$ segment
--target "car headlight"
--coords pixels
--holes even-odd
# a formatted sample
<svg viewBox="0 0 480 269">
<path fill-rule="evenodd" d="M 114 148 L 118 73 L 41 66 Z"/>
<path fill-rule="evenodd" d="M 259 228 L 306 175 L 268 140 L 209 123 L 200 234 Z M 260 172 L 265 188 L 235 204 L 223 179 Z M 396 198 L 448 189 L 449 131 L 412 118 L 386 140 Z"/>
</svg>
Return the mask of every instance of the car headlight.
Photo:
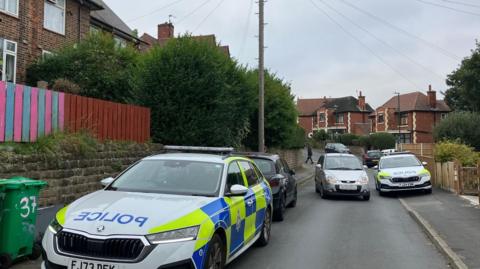
<svg viewBox="0 0 480 269">
<path fill-rule="evenodd" d="M 335 184 L 337 183 L 337 179 L 333 176 L 331 175 L 327 175 L 326 177 L 326 181 L 330 184 Z"/>
<path fill-rule="evenodd" d="M 360 184 L 368 184 L 369 178 L 368 180 L 368 176 L 365 175 L 361 177 L 359 181 Z"/>
<path fill-rule="evenodd" d="M 188 241 L 195 240 L 197 237 L 200 226 L 193 226 L 195 227 L 191 227 L 170 231 L 148 235 L 146 237 L 148 241 L 152 244 L 163 244 L 168 243 Z"/>
<path fill-rule="evenodd" d="M 56 234 L 62 230 L 63 228 L 59 223 L 55 217 L 49 225 L 48 228 L 53 234 Z"/>
<path fill-rule="evenodd" d="M 392 179 L 392 177 L 388 175 L 379 175 L 379 179 L 382 180 L 388 180 Z"/>
<path fill-rule="evenodd" d="M 430 177 L 430 173 L 426 172 L 422 172 L 424 173 L 420 173 L 419 176 L 418 174 L 419 178 Z"/>
</svg>

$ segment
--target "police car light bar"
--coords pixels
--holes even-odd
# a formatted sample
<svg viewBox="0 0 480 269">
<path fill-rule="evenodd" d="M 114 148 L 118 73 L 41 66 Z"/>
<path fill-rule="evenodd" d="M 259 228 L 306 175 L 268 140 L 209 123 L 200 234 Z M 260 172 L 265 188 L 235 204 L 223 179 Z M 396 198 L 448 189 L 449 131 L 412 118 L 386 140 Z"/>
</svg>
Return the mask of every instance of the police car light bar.
<svg viewBox="0 0 480 269">
<path fill-rule="evenodd" d="M 202 152 L 221 153 L 230 153 L 234 151 L 234 148 L 230 147 L 206 147 L 186 146 L 178 146 L 168 145 L 163 147 L 166 150 L 176 151 L 189 152 Z"/>
</svg>

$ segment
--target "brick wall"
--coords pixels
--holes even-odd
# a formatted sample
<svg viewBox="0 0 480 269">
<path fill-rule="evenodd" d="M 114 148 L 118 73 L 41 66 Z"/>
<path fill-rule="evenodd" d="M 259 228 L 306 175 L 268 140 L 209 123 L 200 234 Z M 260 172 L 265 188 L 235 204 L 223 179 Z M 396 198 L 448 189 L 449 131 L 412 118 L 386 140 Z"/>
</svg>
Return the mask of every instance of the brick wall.
<svg viewBox="0 0 480 269">
<path fill-rule="evenodd" d="M 0 12 L 0 37 L 17 42 L 18 47 L 17 52 L 17 83 L 24 83 L 26 68 L 40 58 L 43 50 L 52 51 L 60 48 L 66 45 L 77 42 L 89 32 L 90 26 L 90 11 L 87 7 L 80 5 L 77 1 L 71 0 L 66 0 L 65 25 L 65 35 L 60 34 L 44 29 L 44 0 L 20 0 L 19 13 L 18 17 L 11 16 Z"/>
<path fill-rule="evenodd" d="M 313 125 L 312 127 L 313 117 L 311 116 L 301 116 L 298 118 L 299 124 L 305 131 L 305 132 L 307 135 L 312 132 Z"/>
<path fill-rule="evenodd" d="M 139 145 L 133 144 L 121 149 L 110 146 L 98 151 L 94 156 L 87 157 L 75 156 L 70 154 L 57 156 L 47 155 L 12 155 L 2 156 L 2 161 L 0 164 L 0 178 L 9 178 L 15 176 L 24 176 L 29 178 L 46 180 L 49 186 L 41 192 L 40 203 L 41 207 L 52 205 L 69 203 L 78 198 L 101 188 L 100 180 L 117 174 L 141 158 L 158 153 L 162 152 L 162 147 L 159 145 Z"/>
<path fill-rule="evenodd" d="M 305 156 L 304 158 L 302 149 L 283 150 L 281 149 L 271 149 L 273 150 L 269 150 L 269 152 L 277 154 L 281 156 L 288 164 L 290 168 L 295 169 L 301 168 L 303 164 Z"/>
</svg>

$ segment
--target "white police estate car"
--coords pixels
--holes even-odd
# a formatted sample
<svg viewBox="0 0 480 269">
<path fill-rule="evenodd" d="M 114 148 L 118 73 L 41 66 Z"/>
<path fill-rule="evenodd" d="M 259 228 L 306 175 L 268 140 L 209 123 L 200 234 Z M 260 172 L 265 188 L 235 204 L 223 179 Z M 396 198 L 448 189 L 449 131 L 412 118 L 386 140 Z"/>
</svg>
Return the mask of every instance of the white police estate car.
<svg viewBox="0 0 480 269">
<path fill-rule="evenodd" d="M 178 153 L 169 153 L 145 158 L 126 170 L 115 179 L 111 178 L 102 181 L 106 188 L 83 197 L 59 211 L 45 233 L 42 244 L 43 250 L 43 259 L 42 268 L 95 269 L 160 268 L 164 269 L 187 268 L 206 268 L 221 269 L 256 242 L 260 245 L 266 245 L 270 237 L 272 201 L 271 189 L 261 173 L 252 161 L 246 158 L 204 154 Z"/>
<path fill-rule="evenodd" d="M 432 192 L 431 175 L 429 171 L 423 166 L 427 164 L 420 162 L 415 155 L 408 153 L 394 153 L 380 158 L 379 165 L 375 167 L 377 169 L 376 180 L 376 188 L 381 195 L 386 192 L 417 190 L 422 190 L 428 194 Z"/>
</svg>

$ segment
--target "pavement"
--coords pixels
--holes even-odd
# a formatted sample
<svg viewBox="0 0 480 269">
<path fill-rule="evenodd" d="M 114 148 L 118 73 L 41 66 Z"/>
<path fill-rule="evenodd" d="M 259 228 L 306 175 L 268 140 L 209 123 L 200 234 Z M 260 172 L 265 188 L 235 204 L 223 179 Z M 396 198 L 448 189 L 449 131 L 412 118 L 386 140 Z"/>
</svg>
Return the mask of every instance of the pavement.
<svg viewBox="0 0 480 269">
<path fill-rule="evenodd" d="M 402 200 L 411 208 L 420 215 L 437 234 L 460 259 L 460 263 L 464 263 L 469 268 L 480 269 L 480 209 L 478 206 L 478 198 L 474 199 L 463 198 L 439 189 L 434 189 L 433 195 L 403 195 Z"/>
</svg>

